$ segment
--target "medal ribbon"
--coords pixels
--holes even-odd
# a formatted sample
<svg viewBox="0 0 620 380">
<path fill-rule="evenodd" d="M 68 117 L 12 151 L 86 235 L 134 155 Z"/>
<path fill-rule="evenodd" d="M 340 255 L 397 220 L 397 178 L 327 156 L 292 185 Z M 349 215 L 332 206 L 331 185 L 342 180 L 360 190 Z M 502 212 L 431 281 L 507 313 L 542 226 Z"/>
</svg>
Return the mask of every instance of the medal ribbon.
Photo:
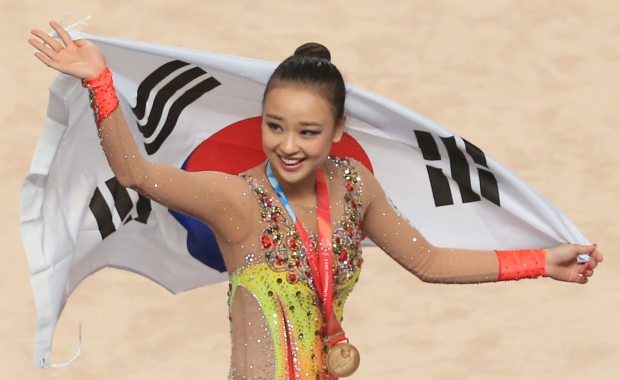
<svg viewBox="0 0 620 380">
<path fill-rule="evenodd" d="M 328 189 L 321 169 L 317 169 L 316 184 L 317 210 L 318 216 L 318 242 L 319 246 L 318 255 L 314 255 L 316 248 L 303 226 L 295 214 L 271 168 L 269 161 L 266 162 L 266 173 L 270 183 L 295 224 L 296 230 L 301 240 L 314 281 L 315 287 L 323 303 L 327 328 L 323 335 L 329 338 L 331 345 L 346 339 L 344 332 L 332 309 L 333 299 L 333 253 L 331 235 L 331 221 Z"/>
</svg>

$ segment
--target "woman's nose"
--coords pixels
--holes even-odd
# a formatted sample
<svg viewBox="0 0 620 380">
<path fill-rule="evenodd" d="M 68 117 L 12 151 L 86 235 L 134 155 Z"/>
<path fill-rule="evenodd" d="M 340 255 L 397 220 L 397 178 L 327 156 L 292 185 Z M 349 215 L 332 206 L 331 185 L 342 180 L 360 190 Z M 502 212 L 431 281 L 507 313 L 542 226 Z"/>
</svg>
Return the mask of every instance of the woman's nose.
<svg viewBox="0 0 620 380">
<path fill-rule="evenodd" d="M 293 133 L 289 133 L 285 135 L 283 140 L 281 144 L 281 148 L 282 152 L 288 155 L 292 154 L 297 153 L 298 149 L 298 145 L 294 134 Z"/>
</svg>

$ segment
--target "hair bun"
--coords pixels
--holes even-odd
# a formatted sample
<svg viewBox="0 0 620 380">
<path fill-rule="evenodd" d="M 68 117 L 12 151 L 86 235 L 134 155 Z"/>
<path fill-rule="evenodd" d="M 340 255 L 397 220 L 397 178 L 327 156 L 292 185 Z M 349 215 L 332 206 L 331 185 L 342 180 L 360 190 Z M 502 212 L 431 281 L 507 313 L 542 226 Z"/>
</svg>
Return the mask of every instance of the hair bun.
<svg viewBox="0 0 620 380">
<path fill-rule="evenodd" d="M 310 42 L 298 47 L 295 51 L 293 56 L 304 56 L 315 57 L 326 60 L 331 62 L 331 55 L 328 49 L 323 45 L 318 43 Z"/>
</svg>

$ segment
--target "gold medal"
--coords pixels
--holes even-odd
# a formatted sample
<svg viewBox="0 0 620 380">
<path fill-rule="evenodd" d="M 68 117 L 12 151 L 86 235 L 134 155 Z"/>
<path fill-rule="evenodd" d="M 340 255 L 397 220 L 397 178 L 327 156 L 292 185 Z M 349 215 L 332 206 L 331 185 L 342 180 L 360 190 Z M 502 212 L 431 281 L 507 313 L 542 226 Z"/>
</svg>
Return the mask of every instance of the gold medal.
<svg viewBox="0 0 620 380">
<path fill-rule="evenodd" d="M 360 355 L 358 350 L 351 344 L 347 342 L 342 342 L 331 347 L 327 354 L 327 367 L 330 373 L 338 377 L 347 377 L 353 374 L 358 369 L 360 362 Z"/>
</svg>

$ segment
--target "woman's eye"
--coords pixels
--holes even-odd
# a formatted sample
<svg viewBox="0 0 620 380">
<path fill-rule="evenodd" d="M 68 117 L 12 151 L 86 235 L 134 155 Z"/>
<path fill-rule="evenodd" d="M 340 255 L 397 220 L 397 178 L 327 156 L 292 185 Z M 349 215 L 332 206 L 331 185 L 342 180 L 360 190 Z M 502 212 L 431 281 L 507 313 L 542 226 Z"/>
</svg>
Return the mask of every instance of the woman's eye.
<svg viewBox="0 0 620 380">
<path fill-rule="evenodd" d="M 305 130 L 300 133 L 304 136 L 306 136 L 308 137 L 317 135 L 321 133 L 320 131 L 312 130 Z"/>
<path fill-rule="evenodd" d="M 281 126 L 275 123 L 269 122 L 267 124 L 270 129 L 275 130 L 281 130 Z"/>
</svg>

